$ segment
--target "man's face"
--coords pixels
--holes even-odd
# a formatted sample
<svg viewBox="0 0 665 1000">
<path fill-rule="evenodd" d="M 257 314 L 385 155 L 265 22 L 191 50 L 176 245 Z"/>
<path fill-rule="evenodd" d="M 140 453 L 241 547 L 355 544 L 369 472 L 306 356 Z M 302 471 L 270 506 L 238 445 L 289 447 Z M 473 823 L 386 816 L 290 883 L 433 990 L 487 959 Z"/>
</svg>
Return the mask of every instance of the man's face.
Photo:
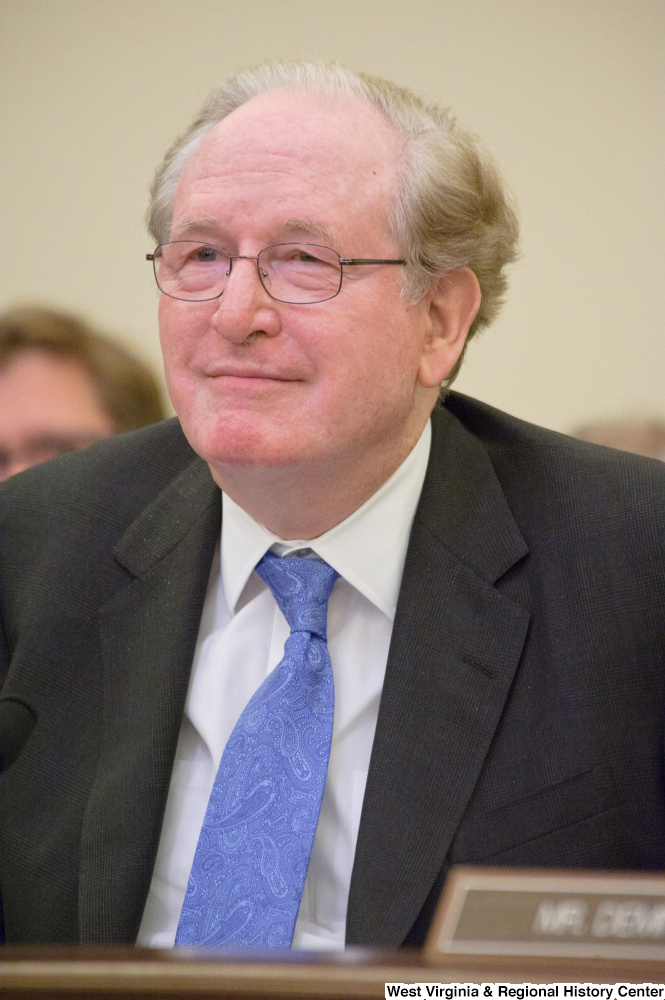
<svg viewBox="0 0 665 1000">
<path fill-rule="evenodd" d="M 271 299 L 259 282 L 255 260 L 236 260 L 222 297 L 212 302 L 192 303 L 161 296 L 159 309 L 161 339 L 170 394 L 190 444 L 209 462 L 216 479 L 223 485 L 225 470 L 297 467 L 309 473 L 361 470 L 367 462 L 384 462 L 389 476 L 390 456 L 403 458 L 418 437 L 433 401 L 432 390 L 421 387 L 418 376 L 421 353 L 430 333 L 427 306 L 410 303 L 401 293 L 401 266 L 346 267 L 340 295 L 328 301 L 314 304 L 287 304 Z M 358 100 L 324 101 L 300 92 L 281 90 L 261 95 L 226 118 L 200 144 L 184 173 L 176 193 L 171 239 L 198 240 L 221 245 L 231 254 L 254 256 L 266 246 L 287 242 L 309 242 L 332 246 L 342 257 L 397 258 L 401 255 L 386 219 L 397 190 L 399 149 L 392 129 L 377 112 Z"/>
<path fill-rule="evenodd" d="M 16 353 L 0 370 L 0 480 L 6 479 L 18 472 L 62 453 L 87 447 L 98 439 L 111 436 L 114 432 L 113 421 L 103 408 L 91 380 L 81 364 L 75 359 L 32 348 Z"/>
</svg>

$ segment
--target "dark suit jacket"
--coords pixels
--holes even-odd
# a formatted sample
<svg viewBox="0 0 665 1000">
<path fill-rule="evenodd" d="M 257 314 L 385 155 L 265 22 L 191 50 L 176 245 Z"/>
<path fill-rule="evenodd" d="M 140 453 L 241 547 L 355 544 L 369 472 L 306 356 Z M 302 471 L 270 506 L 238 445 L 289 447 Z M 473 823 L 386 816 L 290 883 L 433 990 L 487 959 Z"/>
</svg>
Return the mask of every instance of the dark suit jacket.
<svg viewBox="0 0 665 1000">
<path fill-rule="evenodd" d="M 665 557 L 662 517 L 665 475 L 661 464 L 571 441 L 454 394 L 434 413 L 432 457 L 412 531 L 400 594 L 361 822 L 348 908 L 347 942 L 386 946 L 421 941 L 450 863 L 665 869 L 665 827 L 663 750 Z M 137 932 L 152 873 L 210 563 L 220 524 L 220 496 L 205 464 L 192 453 L 174 420 L 25 472 L 0 490 L 0 579 L 4 636 L 0 657 L 8 673 L 1 698 L 38 723 L 0 782 L 0 875 L 9 941 L 132 942 Z"/>
</svg>

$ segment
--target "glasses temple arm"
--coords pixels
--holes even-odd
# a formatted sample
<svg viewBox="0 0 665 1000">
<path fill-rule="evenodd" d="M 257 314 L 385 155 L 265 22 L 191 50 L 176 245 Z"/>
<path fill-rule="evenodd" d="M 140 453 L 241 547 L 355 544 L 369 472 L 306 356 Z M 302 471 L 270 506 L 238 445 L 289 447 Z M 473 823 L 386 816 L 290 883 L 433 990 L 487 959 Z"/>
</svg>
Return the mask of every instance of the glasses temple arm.
<svg viewBox="0 0 665 1000">
<path fill-rule="evenodd" d="M 406 264 L 406 260 L 381 259 L 346 259 L 340 258 L 340 264 L 345 265 L 364 265 L 387 264 L 403 265 Z"/>
</svg>

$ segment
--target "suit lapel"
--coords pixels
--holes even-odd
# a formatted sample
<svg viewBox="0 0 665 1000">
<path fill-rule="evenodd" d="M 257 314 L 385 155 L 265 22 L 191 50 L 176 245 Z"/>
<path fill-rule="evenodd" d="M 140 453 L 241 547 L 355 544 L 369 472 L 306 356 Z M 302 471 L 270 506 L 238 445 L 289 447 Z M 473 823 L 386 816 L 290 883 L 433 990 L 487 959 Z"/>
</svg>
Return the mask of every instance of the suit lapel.
<svg viewBox="0 0 665 1000">
<path fill-rule="evenodd" d="M 101 749 L 94 783 L 84 821 L 81 846 L 80 921 L 82 941 L 122 942 L 135 940 L 150 883 L 211 562 L 220 527 L 220 495 L 204 462 L 196 458 L 131 525 L 115 548 L 115 556 L 135 577 L 133 582 L 100 609 L 100 631 L 103 667 L 103 692 Z"/>
<path fill-rule="evenodd" d="M 429 468 L 413 526 L 395 620 L 361 820 L 347 914 L 347 943 L 399 947 L 412 926 L 439 872 L 477 780 L 499 720 L 523 646 L 529 619 L 528 612 L 500 594 L 492 584 L 529 551 L 511 514 L 484 446 L 449 413 L 441 410 L 433 417 L 433 442 Z"/>
</svg>

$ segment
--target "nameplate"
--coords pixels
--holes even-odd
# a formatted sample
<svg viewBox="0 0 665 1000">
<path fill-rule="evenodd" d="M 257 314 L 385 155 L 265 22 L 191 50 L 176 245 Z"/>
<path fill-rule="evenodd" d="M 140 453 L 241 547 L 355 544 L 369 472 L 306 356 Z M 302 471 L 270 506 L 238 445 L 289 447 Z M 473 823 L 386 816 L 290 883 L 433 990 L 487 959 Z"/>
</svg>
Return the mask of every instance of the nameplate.
<svg viewBox="0 0 665 1000">
<path fill-rule="evenodd" d="M 459 867 L 451 870 L 424 948 L 424 958 L 436 965 L 438 957 L 451 954 L 636 959 L 665 960 L 665 877 L 628 873 L 496 868 Z"/>
</svg>

